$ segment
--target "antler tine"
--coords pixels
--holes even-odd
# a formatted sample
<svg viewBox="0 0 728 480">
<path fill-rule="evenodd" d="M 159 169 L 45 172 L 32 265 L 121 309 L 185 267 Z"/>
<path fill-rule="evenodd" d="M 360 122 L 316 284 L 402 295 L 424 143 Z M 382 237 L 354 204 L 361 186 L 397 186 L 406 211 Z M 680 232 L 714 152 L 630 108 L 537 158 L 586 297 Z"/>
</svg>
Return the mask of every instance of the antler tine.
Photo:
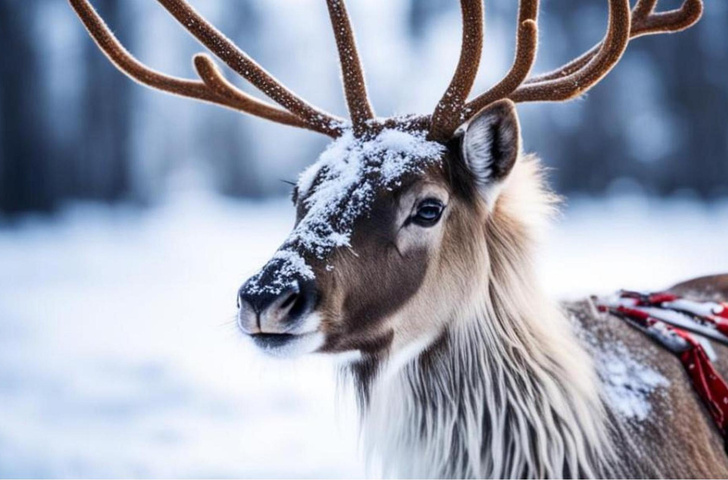
<svg viewBox="0 0 728 480">
<path fill-rule="evenodd" d="M 190 5 L 184 0 L 157 0 L 186 30 L 233 70 L 274 101 L 312 126 L 331 132 L 331 137 L 340 135 L 342 120 L 311 105 L 288 89 L 240 49 L 223 34 L 207 21 Z"/>
<path fill-rule="evenodd" d="M 329 131 L 323 131 L 307 124 L 301 119 L 286 111 L 259 100 L 238 90 L 227 82 L 225 88 L 213 90 L 205 83 L 198 81 L 178 78 L 158 72 L 144 65 L 125 49 L 93 7 L 87 0 L 70 0 L 71 5 L 83 23 L 92 38 L 102 51 L 117 68 L 128 76 L 142 85 L 169 93 L 214 104 L 260 117 L 276 122 L 296 127 L 312 129 L 330 135 Z M 217 75 L 222 76 L 218 71 Z"/>
<path fill-rule="evenodd" d="M 429 133 L 429 138 L 435 140 L 448 140 L 463 121 L 462 115 L 465 103 L 475 81 L 482 53 L 484 22 L 483 0 L 461 0 L 461 7 L 463 24 L 461 52 L 455 73 L 448 88 L 436 107 L 432 116 L 432 121 Z"/>
<path fill-rule="evenodd" d="M 497 84 L 489 90 L 466 104 L 465 109 L 465 117 L 470 117 L 488 105 L 502 98 L 506 98 L 518 88 L 528 76 L 535 62 L 538 46 L 538 30 L 537 21 L 539 0 L 522 0 L 519 9 L 518 27 L 516 51 L 513 64 L 507 75 Z"/>
<path fill-rule="evenodd" d="M 640 10 L 640 4 L 637 5 L 633 13 L 633 21 L 631 38 L 654 34 L 680 32 L 692 26 L 701 18 L 703 11 L 703 4 L 702 0 L 685 0 L 680 8 L 665 12 L 655 13 L 653 8 L 657 0 L 651 0 L 645 4 L 652 3 L 652 8 Z"/>
<path fill-rule="evenodd" d="M 368 97 L 363 69 L 357 48 L 354 34 L 344 0 L 327 0 L 327 5 L 337 45 L 346 100 L 351 118 L 355 137 L 361 137 L 366 131 L 368 121 L 374 119 L 375 115 Z"/>
<path fill-rule="evenodd" d="M 637 0 L 636 4 L 632 11 L 633 17 L 633 24 L 635 17 L 645 15 L 650 15 L 654 10 L 657 4 L 658 0 Z"/>
<path fill-rule="evenodd" d="M 518 88 L 510 97 L 514 102 L 541 101 L 564 101 L 580 96 L 601 80 L 617 63 L 626 49 L 630 37 L 631 17 L 629 0 L 609 0 L 609 24 L 607 34 L 599 49 L 583 66 L 572 73 L 562 78 L 550 79 L 536 83 L 527 83 Z"/>
<path fill-rule="evenodd" d="M 298 117 L 287 111 L 259 100 L 240 90 L 227 80 L 216 66 L 211 58 L 205 54 L 197 54 L 193 60 L 195 69 L 207 88 L 221 97 L 228 99 L 235 109 L 279 123 L 300 128 L 309 129 L 331 136 L 335 132 L 328 129 L 321 129 L 319 125 L 309 124 Z"/>
<path fill-rule="evenodd" d="M 692 26 L 700 19 L 703 9 L 702 0 L 685 0 L 680 8 L 666 12 L 653 13 L 658 0 L 639 0 L 633 9 L 630 33 L 630 40 L 642 36 L 654 34 L 679 32 Z M 526 84 L 533 84 L 565 77 L 570 75 L 584 67 L 594 57 L 603 43 L 600 43 L 577 58 L 557 70 L 528 79 Z"/>
</svg>

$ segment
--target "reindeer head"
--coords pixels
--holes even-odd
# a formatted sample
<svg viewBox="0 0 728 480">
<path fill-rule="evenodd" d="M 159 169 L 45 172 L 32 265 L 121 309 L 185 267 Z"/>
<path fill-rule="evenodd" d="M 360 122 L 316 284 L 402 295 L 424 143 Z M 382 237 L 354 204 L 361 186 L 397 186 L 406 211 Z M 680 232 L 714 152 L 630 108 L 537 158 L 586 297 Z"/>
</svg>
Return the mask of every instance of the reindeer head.
<svg viewBox="0 0 728 480">
<path fill-rule="evenodd" d="M 322 133 L 335 139 L 319 160 L 302 174 L 293 195 L 297 216 L 293 231 L 271 260 L 238 290 L 239 327 L 263 349 L 275 353 L 336 352 L 354 350 L 370 353 L 400 350 L 409 345 L 430 343 L 474 296 L 484 295 L 493 279 L 489 251 L 511 248 L 507 241 L 489 245 L 488 227 L 512 231 L 512 242 L 519 237 L 518 225 L 498 211 L 516 172 L 533 169 L 533 161 L 521 159 L 520 134 L 515 102 L 564 101 L 580 96 L 599 82 L 618 62 L 632 37 L 679 31 L 696 23 L 702 12 L 702 0 L 686 0 L 680 9 L 655 14 L 656 0 L 639 0 L 631 11 L 629 0 L 611 0 L 607 34 L 597 46 L 553 72 L 528 78 L 536 56 L 538 0 L 520 0 L 515 61 L 504 79 L 488 91 L 468 101 L 480 61 L 483 38 L 483 0 L 461 0 L 463 31 L 461 57 L 450 85 L 431 115 L 378 119 L 369 102 L 352 30 L 343 0 L 327 0 L 339 53 L 351 123 L 315 108 L 287 89 L 206 21 L 183 0 L 158 0 L 184 27 L 220 59 L 279 105 L 275 106 L 244 93 L 227 81 L 206 54 L 197 55 L 193 61 L 200 80 L 179 79 L 158 73 L 137 62 L 119 43 L 86 0 L 69 0 L 96 42 L 118 68 L 142 84 L 172 93 L 221 105 L 274 121 Z"/>
<path fill-rule="evenodd" d="M 362 350 L 370 353 L 383 348 L 390 349 L 435 336 L 456 305 L 463 305 L 481 284 L 473 279 L 486 278 L 483 225 L 519 155 L 518 124 L 512 102 L 504 100 L 485 109 L 446 144 L 427 139 L 427 132 L 385 128 L 368 138 L 356 138 L 351 131 L 338 138 L 301 177 L 292 194 L 298 216 L 293 231 L 268 264 L 241 287 L 239 294 L 239 319 L 241 328 L 260 346 L 273 352 Z"/>
</svg>

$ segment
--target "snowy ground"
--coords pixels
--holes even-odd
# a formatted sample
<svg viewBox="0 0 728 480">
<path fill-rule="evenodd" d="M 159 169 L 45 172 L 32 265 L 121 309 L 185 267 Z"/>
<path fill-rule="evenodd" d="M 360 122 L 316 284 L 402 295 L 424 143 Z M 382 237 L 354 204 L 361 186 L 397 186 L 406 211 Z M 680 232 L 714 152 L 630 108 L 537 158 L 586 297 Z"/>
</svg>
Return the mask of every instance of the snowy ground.
<svg viewBox="0 0 728 480">
<path fill-rule="evenodd" d="M 226 202 L 194 195 L 145 212 L 84 206 L 71 208 L 57 220 L 29 219 L 14 228 L 0 227 L 0 477 L 230 477 L 325 477 L 366 475 L 357 452 L 355 417 L 349 398 L 336 401 L 333 369 L 328 358 L 289 362 L 261 358 L 235 331 L 233 320 L 237 285 L 266 260 L 290 228 L 292 211 L 284 201 L 259 204 Z M 553 295 L 561 297 L 606 292 L 619 288 L 660 288 L 689 277 L 728 270 L 728 201 L 706 207 L 688 202 L 661 202 L 625 197 L 601 202 L 573 201 L 545 244 L 541 268 L 544 284 Z"/>
</svg>

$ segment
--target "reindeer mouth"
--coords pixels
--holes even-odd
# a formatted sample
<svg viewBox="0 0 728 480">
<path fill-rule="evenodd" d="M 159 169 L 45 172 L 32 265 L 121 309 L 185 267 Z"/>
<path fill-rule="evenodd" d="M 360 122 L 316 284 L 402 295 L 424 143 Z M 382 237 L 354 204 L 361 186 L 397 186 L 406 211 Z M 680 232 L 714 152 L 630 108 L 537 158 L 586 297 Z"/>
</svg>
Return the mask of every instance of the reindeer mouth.
<svg viewBox="0 0 728 480">
<path fill-rule="evenodd" d="M 257 346 L 264 349 L 271 349 L 283 347 L 298 337 L 298 335 L 288 334 L 271 334 L 262 333 L 250 335 Z"/>
<path fill-rule="evenodd" d="M 293 357 L 317 351 L 324 344 L 324 337 L 322 333 L 318 332 L 311 332 L 302 334 L 280 333 L 258 333 L 249 335 L 256 347 L 257 347 L 265 353 L 278 357 Z"/>
</svg>

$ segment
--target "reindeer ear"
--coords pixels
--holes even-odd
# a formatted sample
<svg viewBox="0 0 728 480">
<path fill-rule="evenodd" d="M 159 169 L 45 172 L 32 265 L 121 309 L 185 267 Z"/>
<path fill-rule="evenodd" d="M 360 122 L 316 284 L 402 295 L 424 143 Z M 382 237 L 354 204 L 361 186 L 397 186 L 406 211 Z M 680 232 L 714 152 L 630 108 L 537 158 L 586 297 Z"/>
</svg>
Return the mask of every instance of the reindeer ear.
<svg viewBox="0 0 728 480">
<path fill-rule="evenodd" d="M 509 100 L 501 100 L 485 108 L 475 115 L 471 121 L 464 126 L 464 132 L 461 145 L 464 162 L 472 175 L 476 187 L 490 205 L 494 203 L 503 181 L 508 177 L 520 153 L 520 129 L 514 103 Z"/>
</svg>

